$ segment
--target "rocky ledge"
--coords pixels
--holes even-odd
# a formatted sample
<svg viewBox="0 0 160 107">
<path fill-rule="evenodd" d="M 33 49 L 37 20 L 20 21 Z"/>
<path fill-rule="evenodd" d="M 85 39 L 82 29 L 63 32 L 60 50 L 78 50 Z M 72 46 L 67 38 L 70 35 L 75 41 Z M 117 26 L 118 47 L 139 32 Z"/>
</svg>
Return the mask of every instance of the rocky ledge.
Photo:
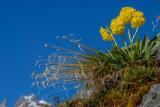
<svg viewBox="0 0 160 107">
<path fill-rule="evenodd" d="M 160 84 L 155 84 L 157 85 L 153 85 L 150 90 L 145 96 L 144 94 L 141 104 L 137 107 L 160 107 Z"/>
</svg>

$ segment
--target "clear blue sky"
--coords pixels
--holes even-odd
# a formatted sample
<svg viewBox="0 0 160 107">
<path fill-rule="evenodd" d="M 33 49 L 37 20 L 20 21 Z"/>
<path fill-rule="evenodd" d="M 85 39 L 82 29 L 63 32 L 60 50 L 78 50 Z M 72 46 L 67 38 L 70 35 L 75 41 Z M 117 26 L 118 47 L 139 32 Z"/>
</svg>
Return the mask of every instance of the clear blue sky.
<svg viewBox="0 0 160 107">
<path fill-rule="evenodd" d="M 144 12 L 147 18 L 147 22 L 144 27 L 141 28 L 141 34 L 145 34 L 147 32 L 152 38 L 152 27 L 151 22 L 154 18 L 156 16 L 160 14 L 160 0 L 1 0 L 0 3 L 0 100 L 6 97 L 8 99 L 9 107 L 13 107 L 13 105 L 20 95 L 29 94 L 36 91 L 30 87 L 32 80 L 30 76 L 35 69 L 34 64 L 36 60 L 38 55 L 46 56 L 49 50 L 43 47 L 44 43 L 55 44 L 57 43 L 56 36 L 61 35 L 73 33 L 73 34 L 77 35 L 77 38 L 82 38 L 83 42 L 97 48 L 102 50 L 106 50 L 110 45 L 103 41 L 99 35 L 99 29 L 101 25 L 106 26 L 104 25 L 109 24 L 111 19 L 115 17 L 118 13 L 121 7 L 126 6 L 132 6 Z"/>
</svg>

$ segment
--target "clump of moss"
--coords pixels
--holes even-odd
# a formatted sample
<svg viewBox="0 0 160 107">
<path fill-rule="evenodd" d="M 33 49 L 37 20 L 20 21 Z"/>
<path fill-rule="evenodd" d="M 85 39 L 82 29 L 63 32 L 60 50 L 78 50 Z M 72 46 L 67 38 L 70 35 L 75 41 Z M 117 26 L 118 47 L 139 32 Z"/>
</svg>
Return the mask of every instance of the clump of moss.
<svg viewBox="0 0 160 107">
<path fill-rule="evenodd" d="M 136 107 L 138 103 L 139 104 L 140 103 L 142 96 L 148 92 L 150 88 L 150 85 L 146 84 L 148 85 L 143 85 L 137 88 L 139 89 L 135 90 L 138 92 L 131 93 L 130 97 L 128 101 L 128 103 L 126 107 Z"/>
</svg>

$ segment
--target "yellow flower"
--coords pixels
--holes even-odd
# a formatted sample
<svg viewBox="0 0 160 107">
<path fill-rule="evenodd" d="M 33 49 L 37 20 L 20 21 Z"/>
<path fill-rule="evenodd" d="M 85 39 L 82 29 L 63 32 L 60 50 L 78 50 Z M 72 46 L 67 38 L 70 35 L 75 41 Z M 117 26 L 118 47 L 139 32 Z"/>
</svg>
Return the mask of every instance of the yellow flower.
<svg viewBox="0 0 160 107">
<path fill-rule="evenodd" d="M 120 15 L 118 16 L 122 19 L 120 20 L 123 20 L 125 24 L 130 23 L 134 12 L 137 10 L 131 7 L 125 7 L 120 10 Z"/>
<path fill-rule="evenodd" d="M 116 17 L 118 18 L 112 20 L 110 26 L 110 30 L 111 28 L 112 33 L 118 35 L 119 34 L 123 34 L 124 32 L 125 26 L 124 28 L 125 24 L 123 20 L 122 21 L 120 17 Z"/>
<path fill-rule="evenodd" d="M 112 41 L 113 40 L 113 36 L 108 32 L 108 30 L 102 27 L 101 27 L 99 31 L 101 35 L 103 40 L 108 41 Z"/>
<path fill-rule="evenodd" d="M 133 13 L 133 19 L 132 17 L 131 22 L 132 28 L 136 28 L 142 26 L 145 22 L 146 19 L 145 18 L 143 12 L 137 11 Z"/>
<path fill-rule="evenodd" d="M 136 11 L 133 13 L 133 17 L 144 17 L 144 13 L 140 11 Z"/>
<path fill-rule="evenodd" d="M 131 7 L 124 7 L 120 10 L 120 14 L 123 14 L 123 12 L 130 11 L 131 12 L 135 12 L 133 11 L 137 10 Z"/>
</svg>

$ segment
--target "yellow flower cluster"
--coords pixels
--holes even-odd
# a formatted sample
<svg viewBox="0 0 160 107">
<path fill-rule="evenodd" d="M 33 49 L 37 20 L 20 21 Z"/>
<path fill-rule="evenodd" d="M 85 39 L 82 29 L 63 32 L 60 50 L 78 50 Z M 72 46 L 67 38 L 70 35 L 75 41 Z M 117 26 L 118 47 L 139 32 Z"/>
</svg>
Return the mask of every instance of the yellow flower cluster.
<svg viewBox="0 0 160 107">
<path fill-rule="evenodd" d="M 112 41 L 113 40 L 113 36 L 109 33 L 108 29 L 106 29 L 102 27 L 101 26 L 99 33 L 100 31 L 101 37 L 102 35 L 103 40 L 108 41 Z"/>
<path fill-rule="evenodd" d="M 120 10 L 120 15 L 121 21 L 122 19 L 125 24 L 126 24 L 130 23 L 132 18 L 132 14 L 136 11 L 134 8 L 130 7 L 125 7 Z"/>
<path fill-rule="evenodd" d="M 100 31 L 101 37 L 102 35 L 103 40 L 110 41 L 115 40 L 113 36 L 113 34 L 117 35 L 122 34 L 124 34 L 125 26 L 126 24 L 130 24 L 132 28 L 137 28 L 141 26 L 145 23 L 145 18 L 143 12 L 137 10 L 131 7 L 123 7 L 120 11 L 119 16 L 116 17 L 116 18 L 112 20 L 110 25 L 110 29 L 101 27 L 99 33 Z"/>
<path fill-rule="evenodd" d="M 134 28 L 136 28 L 143 25 L 145 22 L 145 18 L 143 12 L 138 11 L 135 9 L 131 7 L 125 7 L 121 9 L 119 16 L 111 21 L 110 28 L 111 29 L 113 34 L 118 35 L 118 34 L 122 34 L 124 33 L 125 25 L 128 24 L 132 24 L 130 25 Z"/>
<path fill-rule="evenodd" d="M 120 17 L 116 17 L 118 18 L 112 20 L 111 22 L 110 29 L 111 29 L 113 34 L 123 34 L 125 27 L 124 28 L 125 25 L 123 21 L 123 20 L 120 19 Z"/>
<path fill-rule="evenodd" d="M 132 16 L 131 24 L 133 28 L 136 28 L 143 25 L 145 22 L 145 18 L 143 12 L 137 11 L 133 13 L 133 18 Z"/>
</svg>

